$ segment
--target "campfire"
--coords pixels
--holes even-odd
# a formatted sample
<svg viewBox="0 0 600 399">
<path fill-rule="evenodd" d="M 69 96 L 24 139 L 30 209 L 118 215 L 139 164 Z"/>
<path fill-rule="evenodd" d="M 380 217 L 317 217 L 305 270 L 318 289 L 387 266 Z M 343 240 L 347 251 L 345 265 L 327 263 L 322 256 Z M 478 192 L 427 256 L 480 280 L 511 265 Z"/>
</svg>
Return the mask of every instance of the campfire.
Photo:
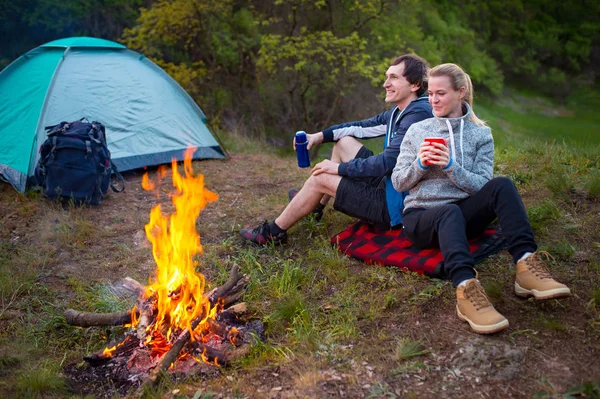
<svg viewBox="0 0 600 399">
<path fill-rule="evenodd" d="M 163 371 L 189 373 L 202 365 L 209 364 L 213 367 L 223 365 L 246 352 L 250 333 L 261 329 L 254 323 L 242 323 L 238 316 L 245 312 L 245 303 L 238 303 L 245 291 L 249 278 L 240 274 L 237 265 L 233 265 L 228 281 L 223 285 L 206 293 L 205 276 L 197 270 L 200 266 L 195 256 L 204 253 L 196 229 L 196 220 L 207 204 L 216 201 L 218 197 L 215 193 L 205 188 L 203 174 L 194 175 L 192 164 L 192 155 L 195 149 L 185 151 L 183 176 L 179 173 L 176 160 L 172 160 L 172 180 L 175 191 L 170 195 L 175 211 L 170 215 L 163 214 L 160 203 L 151 210 L 149 223 L 145 226 L 146 236 L 152 244 L 152 252 L 158 268 L 146 287 L 131 278 L 125 278 L 127 288 L 138 296 L 137 303 L 130 311 L 104 314 L 80 312 L 72 309 L 65 311 L 67 323 L 80 326 L 123 325 L 130 328 L 120 341 L 98 352 L 84 357 L 91 367 L 109 365 L 114 378 L 134 382 L 139 381 L 146 385 L 155 383 Z M 158 170 L 156 181 L 151 181 L 147 173 L 143 176 L 142 185 L 145 190 L 156 192 L 158 197 L 160 186 L 166 172 L 164 168 Z"/>
</svg>

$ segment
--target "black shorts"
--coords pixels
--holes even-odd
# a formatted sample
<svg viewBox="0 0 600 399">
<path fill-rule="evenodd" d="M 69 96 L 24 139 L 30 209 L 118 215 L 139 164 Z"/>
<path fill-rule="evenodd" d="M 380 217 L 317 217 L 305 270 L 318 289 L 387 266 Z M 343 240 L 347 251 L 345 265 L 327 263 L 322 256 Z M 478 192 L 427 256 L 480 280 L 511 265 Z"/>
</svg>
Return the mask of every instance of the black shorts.
<svg viewBox="0 0 600 399">
<path fill-rule="evenodd" d="M 390 228 L 390 218 L 387 206 L 386 195 L 386 181 L 385 176 L 380 177 L 353 178 L 344 176 L 341 180 L 338 186 L 333 206 L 335 210 L 339 211 L 348 215 L 382 227 Z M 363 146 L 358 152 L 355 158 L 367 158 L 374 155 L 372 151 Z"/>
</svg>

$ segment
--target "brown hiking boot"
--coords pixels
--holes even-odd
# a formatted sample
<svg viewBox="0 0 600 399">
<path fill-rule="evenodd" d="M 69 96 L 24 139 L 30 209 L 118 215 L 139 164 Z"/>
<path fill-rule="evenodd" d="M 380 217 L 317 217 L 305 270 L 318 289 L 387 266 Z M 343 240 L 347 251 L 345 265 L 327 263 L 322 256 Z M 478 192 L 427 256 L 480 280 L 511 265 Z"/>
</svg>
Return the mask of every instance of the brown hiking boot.
<svg viewBox="0 0 600 399">
<path fill-rule="evenodd" d="M 457 305 L 456 309 L 459 318 L 469 323 L 473 331 L 480 334 L 490 334 L 507 328 L 509 324 L 507 319 L 498 312 L 496 310 L 490 302 L 479 282 L 475 277 L 467 281 L 466 285 L 457 287 L 456 291 L 457 301 Z"/>
<path fill-rule="evenodd" d="M 548 258 L 551 256 L 546 252 L 536 252 L 517 263 L 516 268 L 515 291 L 516 295 L 523 297 L 534 296 L 536 300 L 566 297 L 571 295 L 570 289 L 565 285 L 560 283 L 553 279 L 546 266 L 545 262 L 540 255 L 543 254 Z"/>
</svg>

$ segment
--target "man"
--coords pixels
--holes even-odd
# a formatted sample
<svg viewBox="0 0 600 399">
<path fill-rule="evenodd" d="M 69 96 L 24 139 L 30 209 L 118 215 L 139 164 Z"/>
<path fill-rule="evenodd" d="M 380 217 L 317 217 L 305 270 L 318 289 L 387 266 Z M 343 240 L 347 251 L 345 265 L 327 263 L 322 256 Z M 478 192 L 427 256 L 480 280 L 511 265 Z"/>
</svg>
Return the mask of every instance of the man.
<svg viewBox="0 0 600 399">
<path fill-rule="evenodd" d="M 279 244 L 286 241 L 288 229 L 311 212 L 320 216 L 330 197 L 334 197 L 334 209 L 373 224 L 393 228 L 401 225 L 404 193 L 396 192 L 392 185 L 390 177 L 395 165 L 405 133 L 412 124 L 433 116 L 427 95 L 427 75 L 429 67 L 425 60 L 413 54 L 398 56 L 388 68 L 384 85 L 386 92 L 385 101 L 396 106 L 369 119 L 336 125 L 315 134 L 308 134 L 308 149 L 318 143 L 335 141 L 330 161 L 325 160 L 315 165 L 310 176 L 300 191 L 295 194 L 286 208 L 273 222 L 266 222 L 254 229 L 242 229 L 240 233 L 244 239 L 262 245 L 269 243 Z M 371 138 L 385 135 L 384 151 L 377 155 L 362 145 L 357 138 Z"/>
</svg>

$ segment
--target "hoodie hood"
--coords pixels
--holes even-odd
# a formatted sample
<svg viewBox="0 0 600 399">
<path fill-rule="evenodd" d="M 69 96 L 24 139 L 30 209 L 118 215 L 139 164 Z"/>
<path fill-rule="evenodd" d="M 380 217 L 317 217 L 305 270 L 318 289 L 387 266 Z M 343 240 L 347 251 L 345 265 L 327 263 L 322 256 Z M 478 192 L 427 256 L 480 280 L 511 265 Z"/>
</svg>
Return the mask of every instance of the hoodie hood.
<svg viewBox="0 0 600 399">
<path fill-rule="evenodd" d="M 454 129 L 459 128 L 459 138 L 461 157 L 461 164 L 464 164 L 463 137 L 464 127 L 465 123 L 469 120 L 472 113 L 471 108 L 467 102 L 463 102 L 462 110 L 464 114 L 460 117 L 454 118 L 446 118 L 434 116 L 436 120 L 440 121 L 440 123 L 445 124 L 448 129 L 450 137 L 450 147 L 452 154 L 453 159 L 457 160 L 456 155 L 456 148 L 454 134 Z"/>
</svg>

